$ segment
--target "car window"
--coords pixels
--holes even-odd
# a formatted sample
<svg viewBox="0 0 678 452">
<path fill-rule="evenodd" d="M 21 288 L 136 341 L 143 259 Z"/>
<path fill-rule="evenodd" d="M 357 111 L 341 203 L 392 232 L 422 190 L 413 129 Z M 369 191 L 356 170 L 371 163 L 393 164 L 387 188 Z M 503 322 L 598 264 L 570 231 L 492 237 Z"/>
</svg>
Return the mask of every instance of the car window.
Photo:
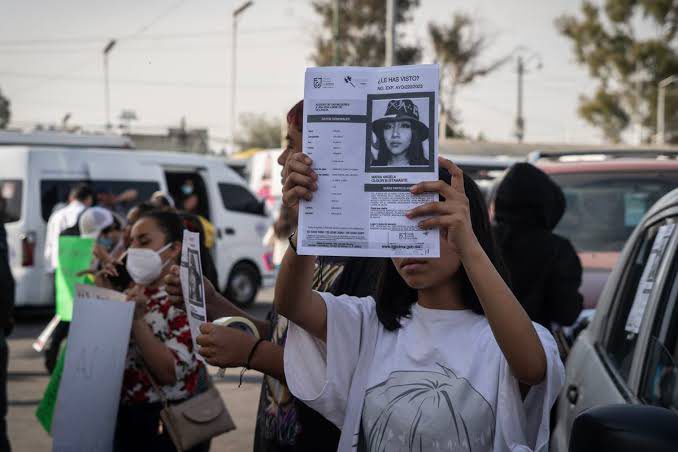
<svg viewBox="0 0 678 452">
<path fill-rule="evenodd" d="M 612 316 L 614 320 L 611 326 L 605 349 L 612 364 L 624 380 L 628 379 L 632 359 L 636 344 L 638 334 L 627 331 L 627 324 L 639 287 L 641 277 L 651 254 L 652 247 L 660 225 L 654 225 L 646 230 L 634 252 L 633 258 L 628 261 L 628 265 L 621 279 L 621 290 L 617 292 L 617 297 L 613 304 L 615 311 Z"/>
<path fill-rule="evenodd" d="M 263 204 L 249 191 L 245 188 L 239 185 L 225 183 L 221 183 L 219 187 L 220 192 L 224 206 L 227 210 L 244 213 L 259 215 L 265 215 Z"/>
<path fill-rule="evenodd" d="M 675 171 L 664 173 L 633 174 L 623 173 L 603 173 L 555 174 L 551 176 L 563 189 L 566 199 L 566 211 L 554 232 L 569 239 L 573 244 L 578 252 L 619 252 L 632 232 L 649 208 L 665 194 L 678 186 L 678 175 Z"/>
<path fill-rule="evenodd" d="M 22 191 L 22 181 L 16 180 L 2 179 L 4 180 L 0 180 L 0 221 L 6 223 L 18 221 L 21 217 Z"/>
<path fill-rule="evenodd" d="M 640 397 L 645 403 L 672 409 L 678 412 L 678 259 L 674 258 L 666 283 L 662 290 L 648 347 L 648 351 L 644 366 Z"/>
<path fill-rule="evenodd" d="M 133 206 L 144 200 L 148 200 L 153 192 L 159 189 L 159 184 L 156 182 L 138 181 L 110 181 L 100 180 L 94 181 L 78 180 L 52 180 L 46 179 L 41 181 L 41 209 L 42 217 L 46 222 L 55 209 L 64 206 L 68 201 L 68 196 L 71 189 L 76 185 L 83 182 L 90 183 L 91 187 L 99 199 L 102 194 L 120 195 L 127 190 L 134 190 L 136 193 L 134 197 L 116 204 L 116 210 L 123 214 Z"/>
</svg>

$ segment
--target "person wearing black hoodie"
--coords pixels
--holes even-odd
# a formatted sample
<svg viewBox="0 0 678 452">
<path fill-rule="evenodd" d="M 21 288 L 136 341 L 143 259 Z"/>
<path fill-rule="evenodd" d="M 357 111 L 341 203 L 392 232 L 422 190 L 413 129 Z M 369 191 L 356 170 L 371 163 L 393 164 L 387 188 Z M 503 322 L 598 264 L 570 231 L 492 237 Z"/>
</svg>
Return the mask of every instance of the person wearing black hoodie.
<svg viewBox="0 0 678 452">
<path fill-rule="evenodd" d="M 495 234 L 510 274 L 513 291 L 531 319 L 550 329 L 553 322 L 566 327 L 575 322 L 582 308 L 583 298 L 579 291 L 582 278 L 582 268 L 579 258 L 570 241 L 552 232 L 564 214 L 566 205 L 564 194 L 561 189 L 548 175 L 529 163 L 516 163 L 507 173 L 498 188 L 495 200 Z"/>
</svg>

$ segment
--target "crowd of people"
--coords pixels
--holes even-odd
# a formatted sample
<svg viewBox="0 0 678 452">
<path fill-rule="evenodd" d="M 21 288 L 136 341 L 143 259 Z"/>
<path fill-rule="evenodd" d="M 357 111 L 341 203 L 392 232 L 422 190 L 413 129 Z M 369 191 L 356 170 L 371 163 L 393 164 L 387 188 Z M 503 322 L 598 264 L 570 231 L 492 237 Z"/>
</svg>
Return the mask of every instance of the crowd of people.
<svg viewBox="0 0 678 452">
<path fill-rule="evenodd" d="M 299 200 L 311 200 L 319 184 L 311 159 L 302 152 L 303 100 L 288 112 L 286 145 L 277 162 L 282 166 L 283 206 L 266 239 L 275 250 L 274 259 L 278 271 L 273 308 L 264 321 L 244 312 L 220 293 L 210 249 L 214 240 L 213 226 L 198 214 L 194 187 L 188 181 L 181 188 L 185 200 L 178 210 L 169 194 L 158 192 L 121 216 L 114 199 L 103 204 L 86 184 L 74 186 L 66 206 L 54 212 L 48 222 L 44 253 L 51 272 L 57 267 L 59 236 L 77 235 L 95 240 L 91 266 L 83 271 L 98 286 L 124 292 L 135 308 L 116 429 L 114 451 L 171 451 L 177 449 L 159 417 L 165 400 L 176 405 L 206 390 L 210 378 L 197 353 L 210 364 L 224 368 L 243 367 L 264 373 L 256 421 L 255 452 L 355 450 L 467 450 L 538 450 L 548 443 L 551 411 L 565 378 L 560 351 L 549 329 L 555 324 L 571 325 L 581 310 L 581 266 L 571 243 L 551 232 L 564 212 L 564 194 L 544 173 L 528 163 L 513 166 L 498 189 L 492 222 L 485 201 L 475 182 L 450 161 L 439 158 L 439 180 L 414 185 L 412 194 L 438 193 L 441 201 L 419 206 L 406 214 L 424 229 L 440 229 L 440 259 L 329 257 L 300 256 L 296 251 L 296 230 Z M 183 229 L 200 232 L 204 290 L 208 320 L 229 316 L 245 317 L 254 324 L 262 341 L 242 330 L 204 323 L 194 351 L 182 293 L 179 266 Z M 393 120 L 381 119 L 378 125 L 385 148 L 421 135 L 417 116 L 402 105 Z M 6 336 L 12 328 L 10 323 L 0 325 L 0 403 L 0 441 L 6 442 Z M 68 335 L 68 322 L 61 323 L 46 354 L 48 368 L 53 369 L 61 342 Z M 5 296 L 14 290 L 2 286 L 2 309 L 12 304 Z M 209 441 L 191 450 L 209 450 Z M 7 254 L 0 236 L 0 257 Z"/>
</svg>

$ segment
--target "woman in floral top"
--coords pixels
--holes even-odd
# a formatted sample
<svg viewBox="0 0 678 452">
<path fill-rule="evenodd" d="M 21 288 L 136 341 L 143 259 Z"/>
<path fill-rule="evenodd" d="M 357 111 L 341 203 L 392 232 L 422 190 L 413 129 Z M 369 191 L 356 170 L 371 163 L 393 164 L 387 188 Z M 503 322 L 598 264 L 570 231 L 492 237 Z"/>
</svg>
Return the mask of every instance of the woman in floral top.
<svg viewBox="0 0 678 452">
<path fill-rule="evenodd" d="M 128 292 L 128 299 L 136 304 L 129 350 L 127 356 L 115 441 L 115 450 L 120 452 L 135 451 L 175 451 L 174 447 L 160 420 L 163 397 L 172 403 L 181 402 L 195 395 L 201 366 L 194 355 L 189 325 L 186 312 L 172 305 L 164 288 L 163 279 L 172 263 L 176 263 L 181 252 L 181 241 L 183 233 L 183 224 L 177 213 L 154 211 L 145 214 L 135 223 L 131 232 L 131 243 L 127 259 L 127 269 L 135 284 Z M 164 393 L 162 398 L 154 388 L 148 373 Z M 198 446 L 194 450 L 205 450 L 205 446 Z"/>
</svg>

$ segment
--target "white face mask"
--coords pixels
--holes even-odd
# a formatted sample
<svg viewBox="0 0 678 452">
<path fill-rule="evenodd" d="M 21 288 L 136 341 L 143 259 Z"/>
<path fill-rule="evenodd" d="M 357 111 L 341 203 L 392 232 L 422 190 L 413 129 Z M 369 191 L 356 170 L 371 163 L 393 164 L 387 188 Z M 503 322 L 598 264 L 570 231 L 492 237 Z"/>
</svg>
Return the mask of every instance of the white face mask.
<svg viewBox="0 0 678 452">
<path fill-rule="evenodd" d="M 151 249 L 141 248 L 128 248 L 126 268 L 130 276 L 135 283 L 143 285 L 147 285 L 158 279 L 168 261 L 163 264 L 160 254 L 171 247 L 172 243 L 169 243 L 157 251 Z"/>
</svg>

